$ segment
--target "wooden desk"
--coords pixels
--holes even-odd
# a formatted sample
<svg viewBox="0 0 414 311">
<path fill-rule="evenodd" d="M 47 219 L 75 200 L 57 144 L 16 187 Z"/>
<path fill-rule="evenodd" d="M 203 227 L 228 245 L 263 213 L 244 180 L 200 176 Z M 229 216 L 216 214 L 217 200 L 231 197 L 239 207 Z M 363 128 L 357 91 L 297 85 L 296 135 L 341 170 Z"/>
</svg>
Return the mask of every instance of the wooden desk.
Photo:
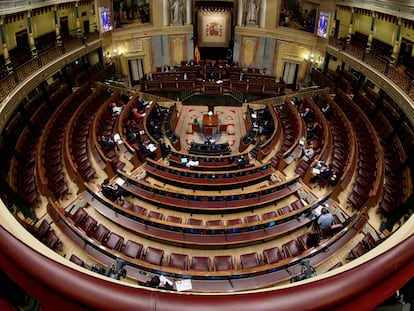
<svg viewBox="0 0 414 311">
<path fill-rule="evenodd" d="M 211 116 L 207 114 L 204 114 L 202 119 L 202 123 L 203 129 L 204 134 L 213 134 L 217 131 L 218 125 L 218 115 L 216 114 L 211 115 Z M 212 130 L 210 131 L 207 129 L 211 128 Z"/>
</svg>

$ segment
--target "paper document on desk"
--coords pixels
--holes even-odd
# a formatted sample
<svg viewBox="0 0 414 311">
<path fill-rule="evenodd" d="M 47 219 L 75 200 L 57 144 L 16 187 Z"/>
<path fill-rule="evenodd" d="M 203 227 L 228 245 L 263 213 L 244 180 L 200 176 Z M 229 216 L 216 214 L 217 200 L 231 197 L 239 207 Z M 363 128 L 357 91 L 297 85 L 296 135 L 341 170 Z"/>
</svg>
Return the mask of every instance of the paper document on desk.
<svg viewBox="0 0 414 311">
<path fill-rule="evenodd" d="M 182 291 L 191 290 L 192 288 L 192 286 L 191 279 L 181 279 L 183 280 L 178 280 L 175 282 L 177 291 Z"/>
<path fill-rule="evenodd" d="M 320 174 L 320 169 L 314 168 L 312 168 L 312 174 L 316 175 Z"/>
<path fill-rule="evenodd" d="M 114 133 L 114 140 L 117 144 L 119 141 L 122 141 L 120 136 L 117 132 L 115 135 Z"/>
<path fill-rule="evenodd" d="M 121 186 L 125 183 L 125 180 L 119 177 L 118 176 L 115 180 L 115 183 Z"/>
<path fill-rule="evenodd" d="M 153 152 L 158 148 L 153 144 L 149 144 L 147 147 L 147 149 L 151 151 L 152 152 Z"/>
<path fill-rule="evenodd" d="M 313 209 L 312 214 L 313 214 L 317 217 L 319 217 L 321 215 L 321 211 L 323 207 L 323 205 L 318 205 L 317 207 Z"/>
</svg>

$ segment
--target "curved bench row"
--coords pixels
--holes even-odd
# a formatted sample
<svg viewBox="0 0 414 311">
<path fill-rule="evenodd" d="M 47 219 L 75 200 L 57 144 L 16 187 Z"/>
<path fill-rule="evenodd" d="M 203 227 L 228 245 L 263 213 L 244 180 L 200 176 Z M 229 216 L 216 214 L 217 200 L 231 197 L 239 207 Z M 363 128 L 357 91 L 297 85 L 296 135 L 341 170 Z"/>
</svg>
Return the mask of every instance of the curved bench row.
<svg viewBox="0 0 414 311">
<path fill-rule="evenodd" d="M 185 188 L 194 189 L 206 189 L 214 187 L 216 190 L 218 186 L 222 189 L 236 188 L 245 186 L 262 181 L 269 178 L 273 171 L 270 165 L 266 164 L 260 166 L 241 169 L 229 172 L 201 171 L 196 171 L 197 167 L 192 170 L 177 168 L 172 168 L 159 162 L 156 162 L 148 158 L 146 162 L 142 167 L 149 175 L 170 184 L 180 185 Z"/>
<path fill-rule="evenodd" d="M 229 155 L 218 156 L 200 155 L 194 156 L 183 153 L 172 151 L 168 157 L 169 165 L 177 167 L 187 167 L 186 164 L 190 161 L 198 163 L 196 167 L 197 170 L 216 170 L 214 171 L 223 170 L 228 171 L 232 170 L 236 170 L 240 168 L 240 165 L 238 159 L 245 158 L 247 157 L 247 153 L 241 154 L 239 156 Z M 191 169 L 191 165 L 189 168 Z"/>
<path fill-rule="evenodd" d="M 384 174 L 384 163 L 382 148 L 375 131 L 365 114 L 357 108 L 355 104 L 340 90 L 337 91 L 336 101 L 340 103 L 342 108 L 347 114 L 348 118 L 352 118 L 352 123 L 355 130 L 358 148 L 358 170 L 355 184 L 348 200 L 355 209 L 360 209 L 363 205 L 376 206 L 382 189 Z"/>
<path fill-rule="evenodd" d="M 245 209 L 251 209 L 268 204 L 294 193 L 303 187 L 297 175 L 284 181 L 253 190 L 242 189 L 238 192 L 231 194 L 225 194 L 215 191 L 210 193 L 194 194 L 184 190 L 179 191 L 149 183 L 142 179 L 138 179 L 122 173 L 119 173 L 118 183 L 120 187 L 130 194 L 156 205 L 160 205 L 169 208 L 201 212 L 228 212 L 239 211 Z"/>
<path fill-rule="evenodd" d="M 115 203 L 107 199 L 101 193 L 96 193 L 89 187 L 82 195 L 83 199 L 98 212 L 119 225 L 148 238 L 161 240 L 167 243 L 179 244 L 188 247 L 193 246 L 223 248 L 242 244 L 259 243 L 293 231 L 311 224 L 314 218 L 312 211 L 322 204 L 330 204 L 334 203 L 329 198 L 329 194 L 305 205 L 299 200 L 294 200 L 290 206 L 285 206 L 276 210 L 269 209 L 261 215 L 255 214 L 249 214 L 243 218 L 233 218 L 225 221 L 221 219 L 209 221 L 205 221 L 189 216 L 186 220 L 175 216 L 149 212 L 144 208 L 133 204 Z M 340 219 L 345 221 L 345 217 L 341 214 Z"/>
<path fill-rule="evenodd" d="M 269 286 L 292 277 L 292 271 L 300 272 L 301 260 L 309 259 L 311 265 L 315 267 L 334 254 L 357 234 L 366 223 L 368 218 L 365 212 L 350 218 L 345 224 L 346 230 L 342 230 L 329 239 L 321 241 L 319 245 L 304 250 L 299 248 L 297 242 L 286 243 L 282 248 L 286 248 L 286 253 L 280 258 L 272 257 L 275 261 L 244 269 L 236 269 L 230 266 L 216 268 L 212 271 L 184 270 L 180 268 L 165 266 L 160 266 L 164 253 L 151 249 L 149 255 L 145 254 L 139 258 L 133 258 L 104 246 L 94 238 L 94 232 L 86 232 L 84 226 L 78 227 L 65 216 L 55 207 L 49 207 L 48 213 L 62 232 L 66 235 L 77 245 L 99 262 L 108 266 L 117 258 L 123 258 L 127 263 L 127 276 L 142 281 L 146 280 L 142 271 L 159 274 L 174 278 L 191 279 L 192 291 L 202 292 L 207 291 L 234 291 Z"/>
<path fill-rule="evenodd" d="M 299 156 L 302 149 L 302 145 L 300 144 L 300 140 L 306 137 L 306 125 L 297 108 L 286 98 L 285 102 L 281 106 L 277 106 L 277 110 L 280 117 L 282 121 L 284 136 L 283 143 L 279 152 L 283 155 L 278 159 L 277 169 L 282 170 L 291 163 Z"/>
<path fill-rule="evenodd" d="M 326 94 L 322 93 L 318 98 L 318 103 L 319 107 L 325 107 L 329 104 L 332 110 L 330 121 L 330 131 L 333 137 L 333 151 L 331 159 L 331 162 L 337 176 L 338 182 L 334 192 L 336 197 L 340 194 L 339 193 L 347 187 L 351 181 L 355 169 L 357 164 L 357 158 L 356 141 L 353 127 L 343 111 L 339 107 L 334 100 L 333 100 Z"/>
<path fill-rule="evenodd" d="M 42 194 L 56 199 L 60 199 L 70 191 L 65 177 L 64 166 L 62 162 L 65 132 L 68 124 L 72 116 L 76 110 L 87 97 L 90 91 L 89 84 L 85 84 L 78 89 L 61 104 L 51 117 L 48 122 L 40 140 L 38 147 L 36 163 L 37 183 Z"/>
</svg>

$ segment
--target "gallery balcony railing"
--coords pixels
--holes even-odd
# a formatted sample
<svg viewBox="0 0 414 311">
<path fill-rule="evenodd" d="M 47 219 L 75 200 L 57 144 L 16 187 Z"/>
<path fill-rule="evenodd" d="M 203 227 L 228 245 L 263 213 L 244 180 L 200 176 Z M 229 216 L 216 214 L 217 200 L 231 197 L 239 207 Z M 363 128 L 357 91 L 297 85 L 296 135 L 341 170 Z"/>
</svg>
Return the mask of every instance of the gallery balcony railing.
<svg viewBox="0 0 414 311">
<path fill-rule="evenodd" d="M 99 34 L 97 33 L 86 34 L 86 42 L 84 37 L 73 37 L 62 42 L 62 46 L 56 46 L 45 51 L 39 54 L 36 58 L 32 58 L 22 65 L 16 68 L 3 78 L 0 81 L 0 103 L 4 101 L 7 97 L 19 84 L 28 79 L 38 70 L 42 67 L 54 61 L 63 55 L 68 53 L 88 43 L 99 39 Z"/>
<path fill-rule="evenodd" d="M 408 94 L 409 97 L 414 100 L 414 80 L 398 67 L 396 67 L 383 59 L 369 52 L 362 47 L 350 44 L 346 44 L 344 41 L 331 37 L 329 40 L 329 45 L 337 48 L 341 51 L 349 54 L 359 59 L 364 61 L 367 65 L 384 75 L 397 85 L 404 93 Z"/>
</svg>

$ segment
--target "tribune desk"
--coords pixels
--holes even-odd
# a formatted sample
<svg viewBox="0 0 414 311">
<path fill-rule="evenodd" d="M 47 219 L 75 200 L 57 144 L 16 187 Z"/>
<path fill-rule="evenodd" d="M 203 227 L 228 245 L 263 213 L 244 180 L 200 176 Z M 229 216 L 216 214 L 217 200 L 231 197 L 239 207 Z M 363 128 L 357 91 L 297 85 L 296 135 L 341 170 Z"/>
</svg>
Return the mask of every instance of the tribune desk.
<svg viewBox="0 0 414 311">
<path fill-rule="evenodd" d="M 210 114 L 204 114 L 202 119 L 203 133 L 206 135 L 213 135 L 217 132 L 218 126 L 218 115 L 216 114 L 208 115 Z"/>
</svg>

